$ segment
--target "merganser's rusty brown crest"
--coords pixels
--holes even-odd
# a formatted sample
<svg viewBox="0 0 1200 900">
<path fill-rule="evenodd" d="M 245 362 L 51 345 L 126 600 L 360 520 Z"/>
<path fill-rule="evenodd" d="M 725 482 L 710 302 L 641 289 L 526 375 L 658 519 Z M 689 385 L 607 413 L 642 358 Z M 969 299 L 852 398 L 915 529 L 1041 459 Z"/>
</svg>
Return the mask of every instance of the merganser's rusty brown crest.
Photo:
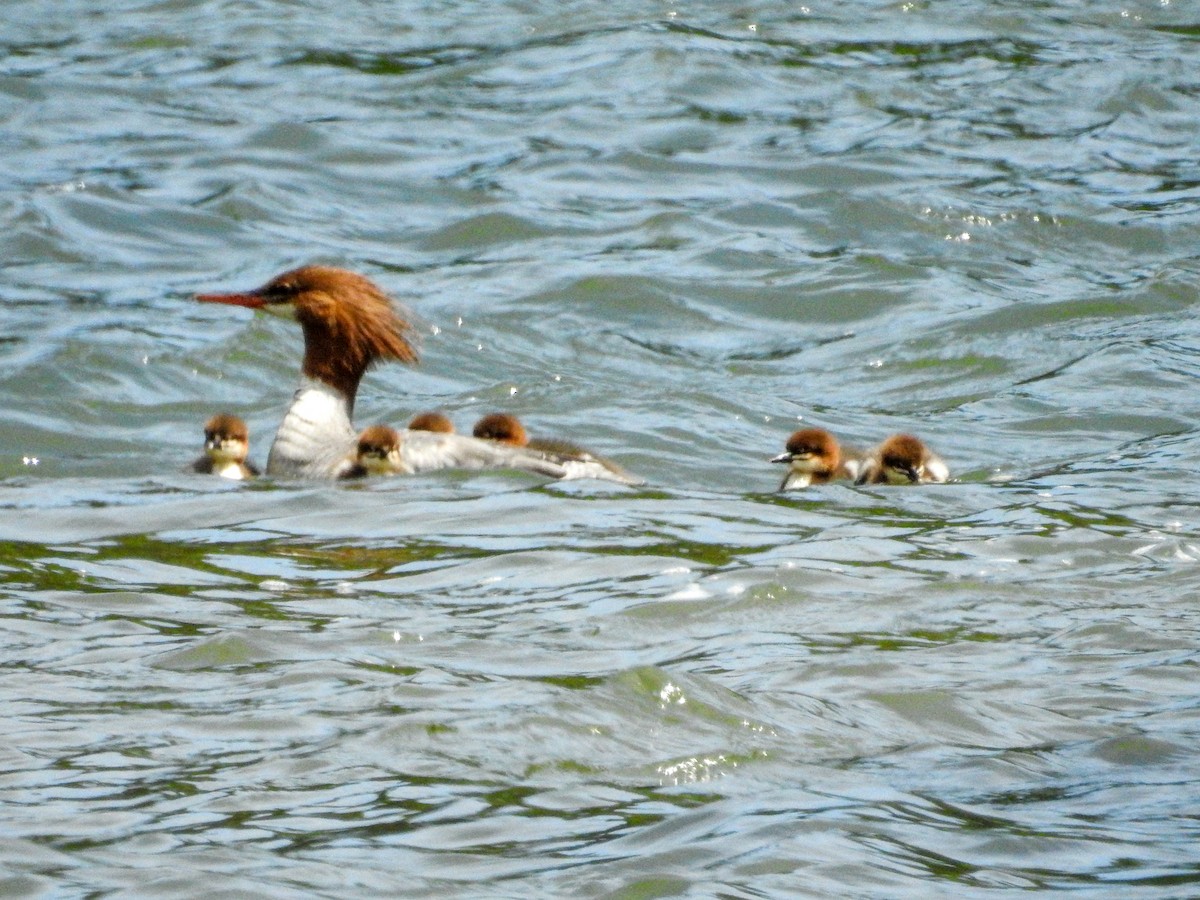
<svg viewBox="0 0 1200 900">
<path fill-rule="evenodd" d="M 392 360 L 412 364 L 418 361 L 414 332 L 405 312 L 369 279 L 356 273 L 334 267 L 309 265 L 283 273 L 259 288 L 248 292 L 198 295 L 198 301 L 236 305 L 251 308 L 289 308 L 303 330 L 306 348 L 301 370 L 305 376 L 325 383 L 339 390 L 347 397 L 351 413 L 359 383 L 364 373 L 377 362 Z"/>
</svg>

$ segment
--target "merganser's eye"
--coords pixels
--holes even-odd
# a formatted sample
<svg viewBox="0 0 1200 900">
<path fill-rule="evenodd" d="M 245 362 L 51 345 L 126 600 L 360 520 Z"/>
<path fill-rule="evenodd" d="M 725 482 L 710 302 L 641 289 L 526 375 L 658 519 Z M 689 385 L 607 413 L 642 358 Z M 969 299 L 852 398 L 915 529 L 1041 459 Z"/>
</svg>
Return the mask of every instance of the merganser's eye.
<svg viewBox="0 0 1200 900">
<path fill-rule="evenodd" d="M 296 284 L 289 282 L 283 282 L 269 285 L 263 290 L 262 295 L 269 303 L 280 303 L 289 302 L 297 292 Z"/>
</svg>

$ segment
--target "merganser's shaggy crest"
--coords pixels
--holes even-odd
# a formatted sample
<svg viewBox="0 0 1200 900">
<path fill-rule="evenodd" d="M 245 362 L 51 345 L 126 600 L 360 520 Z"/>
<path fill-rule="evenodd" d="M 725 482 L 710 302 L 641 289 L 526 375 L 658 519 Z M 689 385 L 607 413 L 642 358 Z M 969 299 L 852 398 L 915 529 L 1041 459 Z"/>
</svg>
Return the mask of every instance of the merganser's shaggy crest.
<svg viewBox="0 0 1200 900">
<path fill-rule="evenodd" d="M 836 479 L 853 479 L 858 475 L 861 462 L 855 454 L 845 454 L 834 436 L 824 428 L 810 428 L 796 431 L 788 439 L 785 452 L 770 459 L 771 463 L 784 463 L 790 466 L 779 488 L 783 491 L 807 487 L 814 484 L 824 484 Z"/>
<path fill-rule="evenodd" d="M 475 437 L 516 447 L 522 447 L 542 453 L 562 465 L 570 479 L 592 478 L 611 481 L 629 485 L 641 485 L 645 482 L 612 461 L 596 455 L 569 441 L 553 438 L 530 438 L 521 422 L 514 415 L 503 413 L 493 413 L 484 416 L 474 425 L 473 433 Z"/>
<path fill-rule="evenodd" d="M 418 414 L 411 419 L 407 426 L 409 430 L 425 431 L 450 434 L 455 432 L 454 425 L 446 415 L 440 411 L 426 411 Z"/>
<path fill-rule="evenodd" d="M 898 484 L 941 483 L 949 480 L 949 471 L 944 461 L 915 436 L 904 434 L 896 434 L 889 437 L 870 453 L 855 484 Z"/>
<path fill-rule="evenodd" d="M 274 476 L 323 478 L 338 477 L 353 468 L 358 434 L 350 422 L 361 377 L 374 364 L 385 361 L 417 362 L 413 331 L 404 313 L 368 278 L 342 269 L 323 266 L 306 266 L 279 275 L 258 289 L 240 293 L 198 295 L 197 300 L 290 313 L 303 328 L 305 347 L 302 369 L 304 378 L 277 432 L 268 457 L 267 473 Z M 400 436 L 405 473 L 450 468 L 518 468 L 560 479 L 566 475 L 565 469 L 540 454 L 520 451 L 463 436 L 409 430 Z"/>
<path fill-rule="evenodd" d="M 259 475 L 258 469 L 246 461 L 249 449 L 247 424 L 240 418 L 229 414 L 218 414 L 211 417 L 204 426 L 205 454 L 195 461 L 192 467 L 193 471 L 203 474 L 212 474 L 235 480 L 243 480 Z"/>
</svg>

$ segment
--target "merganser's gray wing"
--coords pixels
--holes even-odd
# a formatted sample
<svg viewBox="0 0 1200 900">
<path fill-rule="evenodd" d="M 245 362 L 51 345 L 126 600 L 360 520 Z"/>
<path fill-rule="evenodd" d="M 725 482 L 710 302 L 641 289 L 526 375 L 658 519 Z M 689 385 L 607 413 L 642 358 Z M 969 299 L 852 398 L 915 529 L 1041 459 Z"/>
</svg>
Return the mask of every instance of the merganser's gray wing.
<svg viewBox="0 0 1200 900">
<path fill-rule="evenodd" d="M 628 485 L 645 485 L 645 480 L 635 476 L 611 460 L 598 456 L 583 448 L 569 441 L 555 438 L 535 438 L 529 440 L 526 446 L 531 450 L 542 452 L 563 465 L 566 472 L 565 478 L 570 479 L 592 478 L 611 481 Z"/>
<path fill-rule="evenodd" d="M 476 470 L 487 469 L 517 469 L 557 479 L 567 478 L 567 471 L 562 463 L 541 452 L 462 435 L 405 430 L 401 432 L 400 458 L 410 473 L 417 473 L 452 468 Z"/>
</svg>

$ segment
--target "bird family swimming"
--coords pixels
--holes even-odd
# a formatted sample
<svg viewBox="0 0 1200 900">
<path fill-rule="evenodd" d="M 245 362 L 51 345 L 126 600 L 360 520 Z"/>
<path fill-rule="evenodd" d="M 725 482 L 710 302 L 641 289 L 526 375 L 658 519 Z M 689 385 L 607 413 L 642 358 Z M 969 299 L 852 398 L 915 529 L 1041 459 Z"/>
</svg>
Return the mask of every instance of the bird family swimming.
<svg viewBox="0 0 1200 900">
<path fill-rule="evenodd" d="M 202 474 L 211 474 L 234 480 L 244 480 L 257 476 L 260 472 L 246 460 L 249 450 L 248 427 L 242 419 L 234 415 L 222 413 L 211 417 L 204 426 L 204 454 L 192 464 L 192 471 Z"/>
<path fill-rule="evenodd" d="M 778 490 L 785 491 L 821 484 L 837 479 L 853 480 L 856 485 L 873 484 L 895 484 L 940 483 L 949 480 L 949 471 L 943 460 L 929 449 L 920 439 L 908 434 L 893 434 L 866 454 L 844 450 L 829 431 L 819 428 L 809 428 L 794 432 L 788 440 L 785 452 L 771 459 L 771 463 L 787 463 L 789 468 Z"/>
<path fill-rule="evenodd" d="M 471 437 L 455 434 L 451 422 L 441 413 L 424 413 L 414 418 L 406 429 L 358 432 L 351 423 L 360 380 L 374 364 L 392 361 L 414 364 L 418 358 L 413 327 L 406 312 L 367 277 L 334 266 L 308 265 L 285 272 L 252 291 L 196 295 L 198 301 L 239 306 L 289 315 L 300 324 L 304 338 L 302 380 L 278 428 L 268 456 L 267 475 L 306 478 L 337 478 L 352 473 L 412 474 L 449 468 L 524 470 L 552 478 L 598 478 L 626 484 L 644 483 L 617 465 L 567 441 L 529 438 L 519 420 L 505 414 L 483 417 Z M 944 482 L 950 477 L 946 464 L 914 435 L 894 434 L 863 458 L 843 450 L 829 431 L 805 428 L 790 436 L 785 453 L 770 460 L 790 467 L 779 490 L 789 490 L 845 477 L 863 485 Z M 207 461 L 196 462 L 196 471 L 214 471 L 228 478 L 244 478 L 257 472 L 246 461 L 247 437 L 245 425 L 234 417 L 208 423 L 223 433 L 219 441 L 206 432 Z"/>
<path fill-rule="evenodd" d="M 377 362 L 417 362 L 414 331 L 406 313 L 366 277 L 340 268 L 312 265 L 285 272 L 258 288 L 243 292 L 197 295 L 197 300 L 288 314 L 300 323 L 304 335 L 303 378 L 277 431 L 268 456 L 267 475 L 304 478 L 337 478 L 356 465 L 358 432 L 351 424 L 356 395 L 362 376 Z M 405 429 L 400 439 L 400 472 L 413 473 L 450 468 L 514 468 L 554 478 L 567 477 L 567 470 L 541 453 L 450 433 Z"/>
<path fill-rule="evenodd" d="M 478 438 L 540 452 L 562 465 L 567 472 L 566 479 L 589 478 L 612 481 L 628 485 L 641 485 L 645 482 L 610 460 L 596 455 L 570 441 L 554 438 L 530 438 L 518 418 L 508 413 L 491 413 L 478 420 L 473 429 L 473 435 Z"/>
</svg>

